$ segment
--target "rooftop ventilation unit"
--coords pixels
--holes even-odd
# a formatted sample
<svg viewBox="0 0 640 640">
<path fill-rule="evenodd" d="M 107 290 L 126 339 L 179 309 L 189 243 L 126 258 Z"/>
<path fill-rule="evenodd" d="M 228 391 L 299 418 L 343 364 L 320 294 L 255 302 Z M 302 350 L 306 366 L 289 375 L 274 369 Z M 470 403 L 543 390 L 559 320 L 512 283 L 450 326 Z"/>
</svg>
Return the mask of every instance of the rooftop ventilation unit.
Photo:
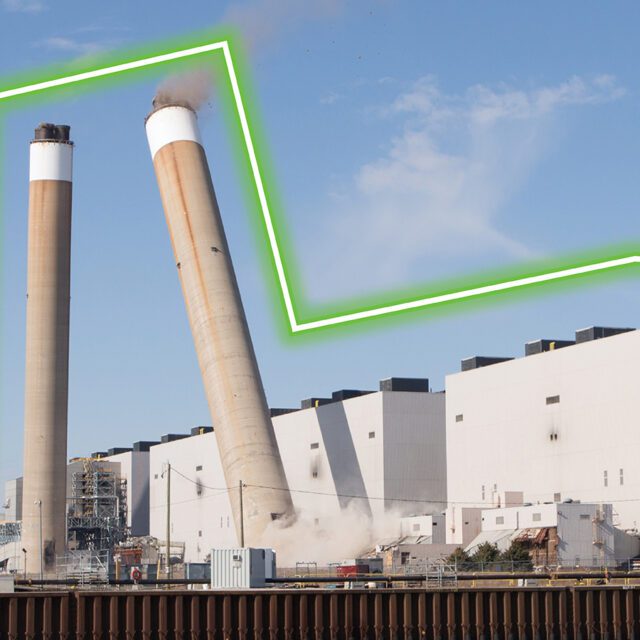
<svg viewBox="0 0 640 640">
<path fill-rule="evenodd" d="M 189 435 L 185 434 L 166 434 L 162 436 L 161 437 L 161 443 L 166 443 L 175 441 L 189 437 Z"/>
<path fill-rule="evenodd" d="M 508 361 L 513 360 L 513 357 L 496 357 L 478 356 L 474 356 L 461 360 L 461 371 L 467 371 Z"/>
<path fill-rule="evenodd" d="M 539 353 L 551 351 L 570 346 L 575 345 L 575 341 L 567 340 L 560 340 L 541 339 L 532 341 L 525 344 L 525 356 L 535 355 Z"/>
<path fill-rule="evenodd" d="M 380 379 L 379 387 L 380 391 L 393 391 L 416 392 L 429 392 L 429 379 L 425 378 L 408 378 L 393 377 L 381 380 Z"/>
<path fill-rule="evenodd" d="M 305 409 L 312 408 L 324 405 L 332 402 L 332 398 L 315 397 L 311 397 L 301 401 L 301 409 Z"/>
<path fill-rule="evenodd" d="M 581 343 L 609 337 L 619 334 L 634 331 L 634 328 L 619 328 L 609 327 L 594 326 L 577 330 L 575 334 L 576 338 L 576 343 Z"/>
<path fill-rule="evenodd" d="M 131 447 L 113 447 L 108 450 L 108 456 L 111 456 L 129 452 L 133 451 Z"/>
<path fill-rule="evenodd" d="M 133 452 L 149 452 L 149 448 L 160 443 L 157 441 L 139 441 L 133 444 Z"/>
<path fill-rule="evenodd" d="M 211 426 L 195 426 L 197 427 L 193 427 L 190 431 L 190 435 L 193 436 L 204 435 L 202 434 L 210 433 L 214 431 L 214 428 Z"/>
<path fill-rule="evenodd" d="M 299 411 L 298 410 L 297 408 L 270 408 L 270 417 L 275 417 L 295 412 Z"/>
<path fill-rule="evenodd" d="M 340 402 L 349 399 L 373 393 L 373 391 L 367 390 L 343 389 L 332 392 L 332 402 Z"/>
</svg>

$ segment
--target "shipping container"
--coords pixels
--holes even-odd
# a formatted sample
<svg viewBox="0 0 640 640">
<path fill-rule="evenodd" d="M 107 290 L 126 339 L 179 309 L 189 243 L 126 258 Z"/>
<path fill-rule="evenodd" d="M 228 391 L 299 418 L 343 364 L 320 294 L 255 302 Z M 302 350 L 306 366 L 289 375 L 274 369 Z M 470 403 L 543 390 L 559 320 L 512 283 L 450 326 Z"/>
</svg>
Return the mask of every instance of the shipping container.
<svg viewBox="0 0 640 640">
<path fill-rule="evenodd" d="M 241 588 L 255 588 L 266 587 L 266 578 L 275 576 L 275 565 L 276 561 L 275 552 L 270 549 L 246 548 L 232 548 L 228 549 L 211 549 L 211 588 L 216 589 Z"/>
</svg>

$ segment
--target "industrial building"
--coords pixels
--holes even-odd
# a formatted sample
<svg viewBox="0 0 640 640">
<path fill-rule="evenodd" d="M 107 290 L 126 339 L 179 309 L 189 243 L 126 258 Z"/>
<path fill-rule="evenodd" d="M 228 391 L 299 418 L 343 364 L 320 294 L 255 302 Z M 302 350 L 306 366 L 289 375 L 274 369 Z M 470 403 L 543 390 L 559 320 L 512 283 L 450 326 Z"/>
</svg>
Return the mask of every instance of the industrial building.
<svg viewBox="0 0 640 640">
<path fill-rule="evenodd" d="M 380 382 L 378 391 L 338 390 L 329 397 L 314 397 L 303 400 L 299 409 L 272 409 L 272 422 L 299 521 L 320 532 L 337 524 L 346 512 L 360 519 L 372 535 L 393 532 L 403 514 L 441 512 L 446 502 L 445 393 L 431 393 L 428 379 L 389 378 Z M 218 446 L 217 434 L 211 426 L 198 426 L 188 433 L 163 435 L 159 442 L 136 442 L 131 448 L 115 447 L 107 451 L 95 451 L 88 458 L 72 459 L 67 468 L 68 497 L 68 526 L 71 551 L 91 548 L 97 551 L 118 543 L 126 536 L 156 538 L 162 556 L 167 537 L 167 475 L 171 464 L 169 536 L 172 556 L 188 562 L 203 562 L 213 547 L 237 547 L 239 540 L 229 496 L 240 487 L 227 489 Z M 14 481 L 4 488 L 8 502 L 17 502 L 9 493 L 20 486 Z M 14 568 L 20 567 L 20 554 L 6 548 Z M 444 537 L 444 517 L 436 517 Z M 363 537 L 362 548 L 376 540 Z"/>
<path fill-rule="evenodd" d="M 126 490 L 127 516 L 126 525 L 131 536 L 145 536 L 149 534 L 149 472 L 150 448 L 159 442 L 140 441 L 135 443 L 129 448 L 112 448 L 105 452 L 96 452 L 91 456 L 119 465 L 117 469 L 120 476 L 126 479 Z"/>
<path fill-rule="evenodd" d="M 5 499 L 3 505 L 5 510 L 4 519 L 12 522 L 21 521 L 22 517 L 22 496 L 23 478 L 21 477 L 16 479 L 7 481 L 5 484 Z"/>
<path fill-rule="evenodd" d="M 362 550 L 378 551 L 390 566 L 443 558 L 458 546 L 471 551 L 484 540 L 504 546 L 515 540 L 526 542 L 537 564 L 612 566 L 638 552 L 635 531 L 640 512 L 634 463 L 640 448 L 636 424 L 640 400 L 634 386 L 634 363 L 640 347 L 639 332 L 596 327 L 577 332 L 577 341 L 539 340 L 526 345 L 524 358 L 473 357 L 465 360 L 462 372 L 446 377 L 447 392 L 431 392 L 428 380 L 393 378 L 380 382 L 379 390 L 338 390 L 330 396 L 304 399 L 299 408 L 271 409 L 272 424 L 295 509 L 306 536 L 327 530 L 354 513 L 369 523 L 370 538 L 362 541 Z M 119 482 L 119 505 L 125 509 L 115 537 L 150 536 L 163 562 L 168 537 L 174 561 L 203 562 L 214 547 L 234 547 L 240 543 L 230 497 L 240 497 L 240 486 L 228 487 L 221 462 L 216 429 L 201 425 L 188 433 L 164 435 L 159 442 L 143 442 L 91 454 Z M 13 553 L 15 567 L 20 566 L 19 524 L 20 480 L 6 484 L 7 520 L 2 526 L 6 555 Z M 81 461 L 74 461 L 68 469 L 68 496 L 74 497 L 74 476 Z M 75 516 L 70 499 L 68 518 Z"/>
<path fill-rule="evenodd" d="M 636 556 L 640 550 L 640 542 L 637 537 L 629 535 L 613 526 L 613 509 L 611 504 L 565 502 L 489 509 L 482 510 L 482 531 L 466 548 L 466 552 L 472 552 L 480 545 L 487 542 L 496 545 L 500 552 L 508 549 L 513 542 L 518 542 L 529 550 L 533 564 L 537 566 L 556 567 L 615 567 Z"/>
<path fill-rule="evenodd" d="M 381 519 L 388 513 L 403 515 L 441 510 L 446 502 L 445 393 L 428 393 L 428 380 L 392 379 L 380 381 L 380 390 L 349 397 L 354 392 L 342 391 L 334 393 L 331 399 L 312 399 L 316 406 L 272 418 L 275 431 L 297 513 L 318 518 L 321 526 L 323 516 L 339 515 L 341 510 L 350 507 Z"/>
<path fill-rule="evenodd" d="M 220 459 L 216 436 L 211 427 L 197 427 L 189 434 L 169 434 L 162 437 L 161 443 L 150 448 L 149 473 L 149 527 L 150 535 L 166 543 L 168 464 L 171 464 L 170 540 L 184 544 L 184 557 L 187 562 L 202 562 L 213 547 L 234 547 L 238 545 L 235 525 Z"/>
<path fill-rule="evenodd" d="M 273 425 L 298 519 L 321 530 L 337 523 L 346 509 L 372 518 L 372 531 L 392 513 L 393 523 L 404 514 L 442 509 L 446 499 L 444 393 L 428 393 L 428 381 L 393 379 L 380 382 L 380 392 L 345 390 L 335 392 L 331 398 L 311 398 L 302 402 L 300 409 L 274 410 Z M 212 547 L 237 546 L 238 538 L 230 505 L 230 494 L 240 490 L 233 487 L 226 490 L 215 431 L 210 427 L 195 427 L 191 434 L 163 436 L 162 442 L 150 448 L 150 534 L 162 540 L 166 539 L 166 471 L 171 463 L 171 539 L 185 543 L 184 559 L 188 562 L 203 561 Z M 363 539 L 363 548 L 371 541 Z"/>
<path fill-rule="evenodd" d="M 525 357 L 497 362 L 475 360 L 475 368 L 463 367 L 463 371 L 446 377 L 447 413 L 447 480 L 449 505 L 505 506 L 499 497 L 507 492 L 522 492 L 524 502 L 535 504 L 571 500 L 592 503 L 612 503 L 612 523 L 623 529 L 637 530 L 640 520 L 640 474 L 637 463 L 640 452 L 640 431 L 637 424 L 640 411 L 637 364 L 640 353 L 640 331 L 592 327 L 576 332 L 576 341 L 541 340 L 527 344 Z"/>
</svg>

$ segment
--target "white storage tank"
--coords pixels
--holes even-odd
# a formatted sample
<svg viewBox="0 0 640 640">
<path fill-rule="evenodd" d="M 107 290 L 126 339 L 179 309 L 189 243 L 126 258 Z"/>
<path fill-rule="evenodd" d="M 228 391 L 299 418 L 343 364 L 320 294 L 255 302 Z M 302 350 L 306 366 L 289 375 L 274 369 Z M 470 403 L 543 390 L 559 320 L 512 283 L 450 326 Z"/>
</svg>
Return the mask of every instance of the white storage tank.
<svg viewBox="0 0 640 640">
<path fill-rule="evenodd" d="M 232 548 L 228 549 L 211 549 L 211 589 L 258 588 L 265 587 L 267 578 L 275 577 L 276 569 L 276 555 L 274 550 L 259 548 Z"/>
</svg>

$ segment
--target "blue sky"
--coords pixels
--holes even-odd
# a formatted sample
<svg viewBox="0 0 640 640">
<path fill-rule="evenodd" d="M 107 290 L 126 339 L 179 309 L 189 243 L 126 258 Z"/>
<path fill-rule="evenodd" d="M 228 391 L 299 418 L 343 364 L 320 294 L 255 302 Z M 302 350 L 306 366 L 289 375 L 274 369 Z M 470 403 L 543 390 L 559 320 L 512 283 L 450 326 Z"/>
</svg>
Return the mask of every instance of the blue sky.
<svg viewBox="0 0 640 640">
<path fill-rule="evenodd" d="M 256 0 L 229 5 L 222 2 L 113 2 L 105 4 L 41 0 L 0 0 L 0 76 L 182 35 L 210 26 L 233 23 L 243 34 L 271 163 L 306 300 L 317 305 L 426 283 L 450 275 L 465 275 L 635 240 L 639 235 L 638 76 L 640 6 L 632 2 L 618 2 L 614 12 L 601 2 L 471 3 Z M 28 142 L 36 124 L 43 120 L 70 123 L 76 145 L 74 199 L 69 455 L 82 455 L 210 422 L 142 125 L 159 78 L 12 112 L 4 122 L 0 452 L 0 482 L 21 473 L 25 311 Z M 429 377 L 436 390 L 467 355 L 521 355 L 527 339 L 571 337 L 576 328 L 595 324 L 637 326 L 640 309 L 637 280 L 632 276 L 559 289 L 529 297 L 506 294 L 481 307 L 461 303 L 442 313 L 421 312 L 399 319 L 326 332 L 319 339 L 283 339 L 281 320 L 258 255 L 261 251 L 248 206 L 214 90 L 213 100 L 201 115 L 204 139 L 270 405 L 295 406 L 302 398 L 342 388 L 376 388 L 378 379 L 393 375 Z"/>
</svg>

